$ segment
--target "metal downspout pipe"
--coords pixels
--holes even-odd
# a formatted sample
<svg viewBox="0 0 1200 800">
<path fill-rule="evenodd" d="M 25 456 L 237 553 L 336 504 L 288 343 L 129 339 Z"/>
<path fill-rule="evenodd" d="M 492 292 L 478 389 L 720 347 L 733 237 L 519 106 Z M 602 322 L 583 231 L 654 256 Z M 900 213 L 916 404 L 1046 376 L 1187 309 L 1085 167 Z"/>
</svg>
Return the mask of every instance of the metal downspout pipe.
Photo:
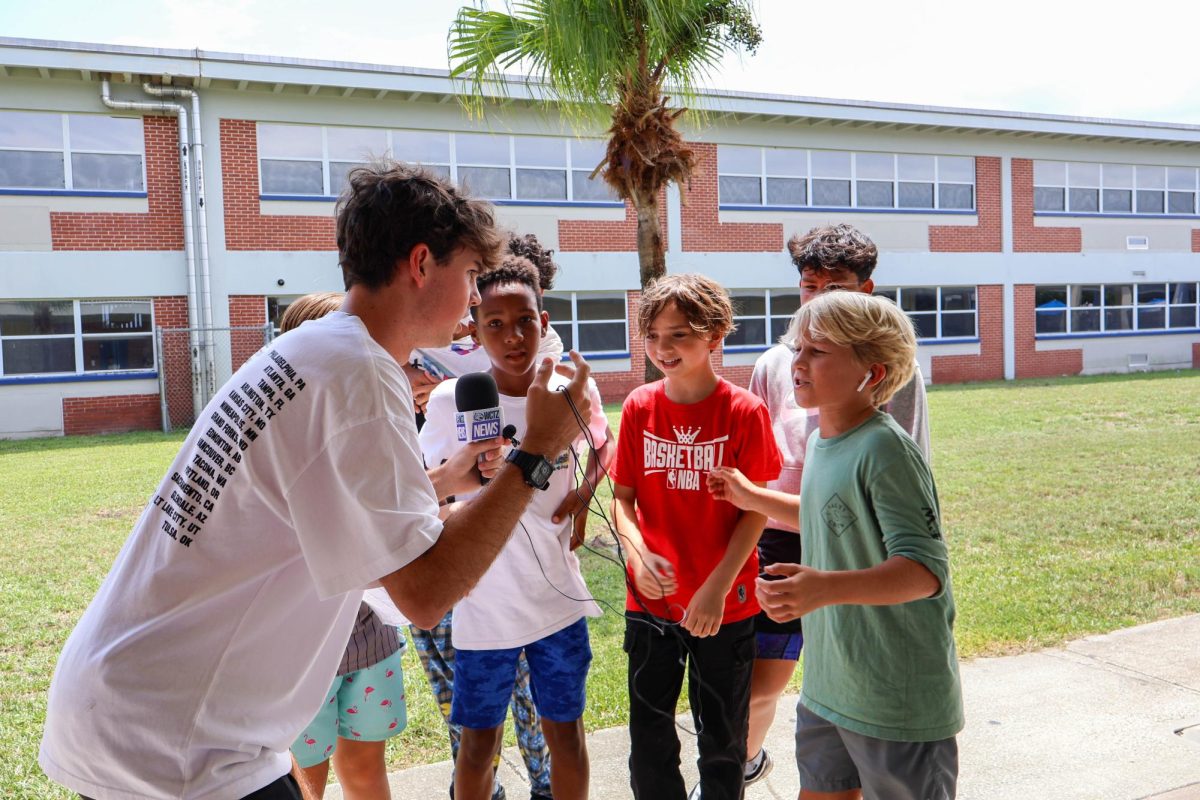
<svg viewBox="0 0 1200 800">
<path fill-rule="evenodd" d="M 101 99 L 105 106 L 113 109 L 174 115 L 178 119 L 184 237 L 185 259 L 187 264 L 189 339 L 192 375 L 193 415 L 199 417 L 207 400 L 203 388 L 203 372 L 200 356 L 200 343 L 197 331 L 201 324 L 197 301 L 197 282 L 190 181 L 190 166 L 189 161 L 190 137 L 187 112 L 185 108 L 176 104 L 159 101 L 119 101 L 111 99 L 110 80 L 104 76 L 101 81 Z M 165 364 L 159 363 L 158 370 L 165 370 Z"/>
<path fill-rule="evenodd" d="M 190 98 L 192 107 L 191 152 L 194 164 L 193 182 L 197 220 L 196 232 L 198 251 L 196 255 L 199 286 L 199 306 L 204 329 L 203 339 L 205 355 L 204 362 L 206 379 L 205 394 L 206 401 L 216 392 L 215 350 L 213 336 L 214 328 L 208 238 L 207 206 L 205 196 L 202 131 L 199 93 L 192 89 L 177 87 L 160 86 L 145 82 L 142 89 L 152 96 L 174 98 Z"/>
</svg>

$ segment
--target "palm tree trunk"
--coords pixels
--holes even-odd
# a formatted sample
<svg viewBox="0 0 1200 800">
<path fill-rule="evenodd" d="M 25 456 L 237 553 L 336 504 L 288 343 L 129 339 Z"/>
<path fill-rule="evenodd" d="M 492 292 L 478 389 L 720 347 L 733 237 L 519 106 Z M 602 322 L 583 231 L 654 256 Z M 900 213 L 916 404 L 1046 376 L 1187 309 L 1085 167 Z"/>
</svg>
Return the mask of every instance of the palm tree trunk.
<svg viewBox="0 0 1200 800">
<path fill-rule="evenodd" d="M 637 218 L 637 240 L 641 285 L 643 292 L 653 280 L 666 274 L 665 251 L 659 219 L 658 193 L 652 193 L 647 196 L 636 197 L 634 201 Z M 644 362 L 644 381 L 648 383 L 662 378 L 662 374 L 647 357 Z M 639 331 L 639 335 L 645 337 L 645 331 Z"/>
</svg>

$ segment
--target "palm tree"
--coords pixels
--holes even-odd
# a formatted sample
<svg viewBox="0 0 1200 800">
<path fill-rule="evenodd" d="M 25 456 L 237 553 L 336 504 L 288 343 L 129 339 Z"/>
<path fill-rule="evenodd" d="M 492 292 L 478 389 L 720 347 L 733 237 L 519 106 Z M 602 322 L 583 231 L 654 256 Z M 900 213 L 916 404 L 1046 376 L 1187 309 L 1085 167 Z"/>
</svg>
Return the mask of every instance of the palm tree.
<svg viewBox="0 0 1200 800">
<path fill-rule="evenodd" d="M 636 210 L 641 288 L 667 271 L 660 225 L 659 195 L 669 182 L 683 183 L 690 178 L 697 159 L 674 124 L 686 109 L 668 107 L 667 89 L 685 100 L 695 99 L 697 83 L 708 76 L 727 51 L 756 52 L 762 35 L 748 0 L 529 0 L 507 6 L 507 13 L 463 6 L 449 31 L 448 46 L 452 77 L 466 79 L 471 87 L 466 99 L 471 110 L 481 111 L 488 87 L 503 95 L 507 85 L 500 77 L 502 69 L 520 67 L 529 72 L 529 80 L 550 89 L 567 118 L 578 123 L 594 122 L 597 110 L 612 111 L 608 146 L 603 160 L 593 171 Z M 646 360 L 646 381 L 659 377 L 657 370 Z"/>
</svg>

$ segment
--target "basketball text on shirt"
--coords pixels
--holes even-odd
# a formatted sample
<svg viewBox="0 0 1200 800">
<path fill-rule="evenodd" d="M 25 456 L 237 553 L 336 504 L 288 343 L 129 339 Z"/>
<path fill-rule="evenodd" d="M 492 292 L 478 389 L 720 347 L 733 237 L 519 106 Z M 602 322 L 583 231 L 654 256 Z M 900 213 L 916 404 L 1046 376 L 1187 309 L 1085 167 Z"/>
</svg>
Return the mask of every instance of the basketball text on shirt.
<svg viewBox="0 0 1200 800">
<path fill-rule="evenodd" d="M 673 428 L 676 442 L 661 438 L 648 431 L 643 431 L 644 474 L 648 475 L 661 472 L 666 474 L 667 488 L 671 489 L 699 491 L 704 484 L 702 474 L 723 463 L 725 444 L 729 439 L 728 434 L 710 440 L 697 442 L 701 428 L 690 429 Z"/>
</svg>

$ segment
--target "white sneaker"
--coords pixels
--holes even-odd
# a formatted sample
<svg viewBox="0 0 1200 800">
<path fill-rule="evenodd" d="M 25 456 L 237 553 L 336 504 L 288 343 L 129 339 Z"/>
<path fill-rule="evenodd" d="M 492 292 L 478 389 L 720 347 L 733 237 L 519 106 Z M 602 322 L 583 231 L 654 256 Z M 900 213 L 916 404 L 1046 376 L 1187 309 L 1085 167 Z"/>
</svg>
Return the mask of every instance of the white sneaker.
<svg viewBox="0 0 1200 800">
<path fill-rule="evenodd" d="M 698 782 L 692 789 L 688 795 L 688 800 L 700 800 L 701 796 L 701 792 L 700 783 Z"/>
<path fill-rule="evenodd" d="M 763 748 L 760 752 L 760 757 L 755 768 L 744 774 L 744 785 L 748 786 L 764 778 L 769 774 L 773 767 L 773 762 L 768 752 Z"/>
</svg>

